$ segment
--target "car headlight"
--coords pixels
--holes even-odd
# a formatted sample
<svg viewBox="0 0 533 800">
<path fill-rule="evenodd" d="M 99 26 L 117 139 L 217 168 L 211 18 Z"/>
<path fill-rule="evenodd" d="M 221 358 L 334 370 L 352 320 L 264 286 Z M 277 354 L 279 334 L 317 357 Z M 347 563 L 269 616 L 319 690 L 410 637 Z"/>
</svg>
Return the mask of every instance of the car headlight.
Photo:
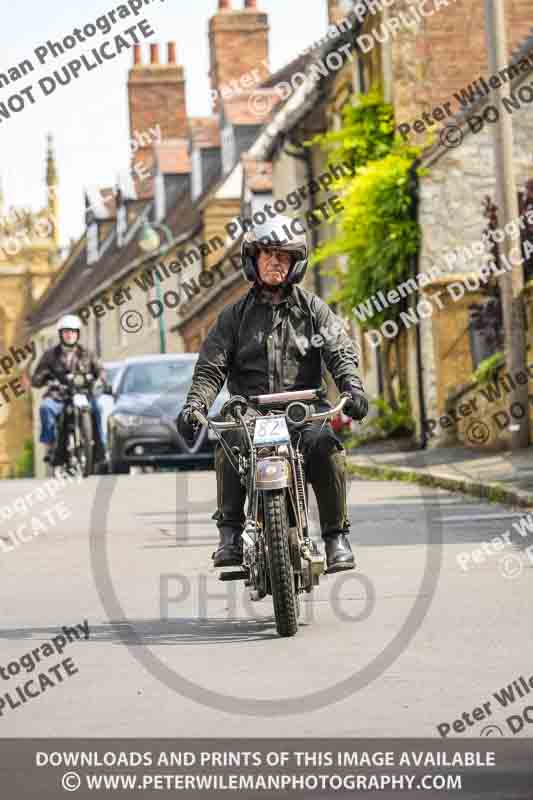
<svg viewBox="0 0 533 800">
<path fill-rule="evenodd" d="M 137 415 L 133 415 L 121 413 L 116 413 L 111 416 L 111 419 L 117 424 L 124 427 L 132 427 L 153 424 L 157 421 L 155 417 Z"/>
</svg>

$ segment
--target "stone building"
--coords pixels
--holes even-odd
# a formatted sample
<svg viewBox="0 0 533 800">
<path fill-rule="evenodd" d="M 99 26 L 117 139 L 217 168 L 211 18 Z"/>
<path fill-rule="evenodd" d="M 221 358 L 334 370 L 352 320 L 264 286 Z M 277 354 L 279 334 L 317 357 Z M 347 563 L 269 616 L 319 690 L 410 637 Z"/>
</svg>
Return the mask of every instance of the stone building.
<svg viewBox="0 0 533 800">
<path fill-rule="evenodd" d="M 476 132 L 478 124 L 468 125 L 467 118 L 481 117 L 491 105 L 491 97 L 485 97 L 452 119 L 462 133 L 461 147 L 447 148 L 440 142 L 426 153 L 422 163 L 428 170 L 420 182 L 419 219 L 423 235 L 420 257 L 420 271 L 427 271 L 433 264 L 442 266 L 442 275 L 424 288 L 424 295 L 430 299 L 434 292 L 446 289 L 452 282 L 466 285 L 464 296 L 454 301 L 452 294 L 459 295 L 461 290 L 446 293 L 445 309 L 421 320 L 422 370 L 426 417 L 436 418 L 445 413 L 449 399 L 456 388 L 469 382 L 474 366 L 469 338 L 469 309 L 488 295 L 482 282 L 478 290 L 476 275 L 487 261 L 488 249 L 481 246 L 483 234 L 489 224 L 483 213 L 484 198 L 497 202 L 492 124 L 486 123 Z M 533 37 L 529 37 L 513 55 L 512 63 L 522 63 L 525 67 L 511 84 L 512 99 L 517 104 L 511 111 L 513 122 L 514 156 L 514 175 L 518 191 L 524 191 L 526 183 L 533 178 L 533 107 L 519 98 L 528 97 L 533 101 Z M 531 319 L 532 308 L 530 285 L 525 299 Z M 448 437 L 449 432 L 439 430 L 435 443 Z M 528 349 L 533 353 L 533 338 L 529 327 L 528 334 Z M 514 265 L 513 269 L 523 269 L 522 265 Z M 525 94 L 520 90 L 524 87 L 529 89 Z"/>
<path fill-rule="evenodd" d="M 420 419 L 440 417 L 455 389 L 470 380 L 475 364 L 472 356 L 469 326 L 469 309 L 484 298 L 483 292 L 467 291 L 461 300 L 453 301 L 447 287 L 479 269 L 486 257 L 479 252 L 466 262 L 462 258 L 454 260 L 448 255 L 480 242 L 488 224 L 483 212 L 485 196 L 496 202 L 495 172 L 492 125 L 487 124 L 476 134 L 466 120 L 481 113 L 492 101 L 485 93 L 483 81 L 489 81 L 484 1 L 472 0 L 465 15 L 462 3 L 443 3 L 439 11 L 412 29 L 403 28 L 397 36 L 377 45 L 382 51 L 382 61 L 389 73 L 390 98 L 393 102 L 397 126 L 410 125 L 408 136 L 411 143 L 425 145 L 422 166 L 427 170 L 419 185 L 419 219 L 422 241 L 418 262 L 418 273 L 442 266 L 442 276 L 425 286 L 412 305 L 440 290 L 444 293 L 444 309 L 437 308 L 417 326 L 405 326 L 400 336 L 407 342 L 405 367 L 410 391 L 410 405 L 421 436 Z M 530 4 L 525 0 L 510 0 L 505 7 L 510 66 L 528 58 L 532 52 Z M 527 103 L 521 103 L 521 109 L 513 112 L 515 177 L 519 189 L 533 175 L 531 137 L 533 114 Z M 460 127 L 461 144 L 457 148 L 438 135 L 445 125 Z M 517 78 L 510 83 L 513 92 L 531 80 L 531 67 L 525 71 L 516 70 Z M 450 440 L 450 431 L 440 431 L 429 441 L 430 446 Z M 389 16 L 407 10 L 404 2 L 398 2 L 387 12 Z M 367 19 L 365 31 L 376 30 L 376 20 Z M 367 360 L 376 357 L 365 340 Z M 505 72 L 501 82 L 506 82 L 515 73 Z"/>
<path fill-rule="evenodd" d="M 37 213 L 28 208 L 7 208 L 0 190 L 0 363 L 2 363 L 0 413 L 0 477 L 6 477 L 12 474 L 23 451 L 24 445 L 32 437 L 31 396 L 24 388 L 23 379 L 24 369 L 29 361 L 28 353 L 31 349 L 31 337 L 25 318 L 36 306 L 60 269 L 58 179 L 51 137 L 49 137 L 46 160 L 46 203 Z"/>
<path fill-rule="evenodd" d="M 409 141 L 424 147 L 423 165 L 428 170 L 418 184 L 418 209 L 422 243 L 414 276 L 443 263 L 442 254 L 463 248 L 480 239 L 488 223 L 482 212 L 486 194 L 495 199 L 495 175 L 490 125 L 474 136 L 465 122 L 465 116 L 482 112 L 490 100 L 478 97 L 483 86 L 479 78 L 488 73 L 483 0 L 472 0 L 465 15 L 464 4 L 447 0 L 431 0 L 431 15 L 415 19 L 411 4 L 398 0 L 379 10 L 376 6 L 329 0 L 330 23 L 338 23 L 347 15 L 351 23 L 343 39 L 322 46 L 321 57 L 346 43 L 350 56 L 344 68 L 315 79 L 313 65 L 306 64 L 307 80 L 277 112 L 273 120 L 250 151 L 250 156 L 273 162 L 273 186 L 278 197 L 300 184 L 306 168 L 321 171 L 325 158 L 318 148 L 312 148 L 307 161 L 297 162 L 295 146 L 320 131 L 337 129 L 343 105 L 380 84 L 385 100 L 393 104 L 397 127 L 409 125 Z M 481 299 L 480 293 L 466 292 L 461 301 L 444 303 L 444 307 L 417 325 L 405 326 L 399 333 L 399 347 L 392 360 L 392 374 L 409 387 L 410 405 L 421 435 L 421 418 L 442 415 L 453 389 L 470 378 L 473 370 L 468 323 L 470 307 Z M 527 37 L 531 24 L 528 0 L 513 0 L 506 4 L 507 33 L 514 64 L 526 61 L 532 45 Z M 515 173 L 519 188 L 532 175 L 531 130 L 533 117 L 526 100 L 513 115 L 515 126 Z M 383 393 L 383 348 L 373 346 L 371 337 L 359 336 L 363 374 L 371 396 Z M 480 266 L 481 256 L 465 267 L 457 260 L 454 271 L 424 285 L 412 298 L 415 305 L 436 290 L 443 290 Z M 460 126 L 463 146 L 453 150 L 431 140 L 431 135 L 446 123 Z M 331 267 L 343 265 L 343 258 L 324 264 L 315 276 L 314 288 L 326 294 L 331 287 L 324 273 Z M 325 224 L 313 232 L 312 246 L 336 234 L 335 227 Z M 512 83 L 513 92 L 530 83 L 530 68 L 524 68 Z"/>
</svg>

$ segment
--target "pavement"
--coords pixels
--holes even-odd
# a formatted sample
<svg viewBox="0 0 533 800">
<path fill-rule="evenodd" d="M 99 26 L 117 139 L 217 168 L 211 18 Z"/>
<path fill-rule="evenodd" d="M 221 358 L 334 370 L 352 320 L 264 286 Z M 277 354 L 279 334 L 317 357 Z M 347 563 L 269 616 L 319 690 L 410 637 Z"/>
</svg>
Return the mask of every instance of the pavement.
<svg viewBox="0 0 533 800">
<path fill-rule="evenodd" d="M 352 470 L 361 476 L 397 480 L 411 480 L 496 501 L 512 506 L 533 507 L 533 447 L 518 451 L 507 451 L 491 452 L 481 448 L 449 447 L 432 448 L 424 450 L 413 450 L 405 440 L 393 440 L 364 446 L 352 451 L 348 459 Z"/>
<path fill-rule="evenodd" d="M 531 591 L 533 556 L 519 536 L 498 551 L 483 546 L 501 536 L 522 514 L 498 504 L 433 487 L 353 478 L 349 485 L 349 509 L 358 570 L 322 578 L 317 593 L 302 598 L 301 625 L 295 638 L 281 639 L 276 635 L 271 598 L 252 604 L 242 583 L 221 583 L 210 559 L 217 537 L 211 517 L 215 507 L 216 489 L 213 471 L 92 478 L 65 488 L 54 499 L 37 500 L 43 481 L 0 481 L 0 508 L 11 507 L 16 499 L 33 497 L 31 511 L 1 522 L 2 627 L 0 633 L 0 737 L 206 737 L 433 737 L 440 741 L 439 726 L 452 737 L 504 735 L 514 723 L 517 738 L 532 736 L 533 725 L 522 716 L 533 695 L 516 694 L 505 708 L 494 695 L 521 676 L 527 681 L 533 674 L 533 642 L 531 636 Z M 69 640 L 60 655 L 50 643 L 59 636 Z M 15 690 L 31 681 L 32 697 L 24 699 Z M 13 530 L 25 534 L 18 546 L 8 550 Z M 318 536 L 317 510 L 312 500 L 312 534 Z M 31 535 L 36 518 L 48 528 Z M 44 513 L 60 501 L 63 513 Z"/>
</svg>

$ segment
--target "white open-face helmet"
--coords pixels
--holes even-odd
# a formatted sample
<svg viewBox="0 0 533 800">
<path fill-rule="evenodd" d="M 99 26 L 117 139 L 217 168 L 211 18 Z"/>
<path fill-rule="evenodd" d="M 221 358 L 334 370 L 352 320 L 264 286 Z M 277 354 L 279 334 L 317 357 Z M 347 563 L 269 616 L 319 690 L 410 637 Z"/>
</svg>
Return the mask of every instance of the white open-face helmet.
<svg viewBox="0 0 533 800">
<path fill-rule="evenodd" d="M 82 324 L 80 318 L 75 315 L 65 315 L 57 322 L 57 330 L 61 344 L 66 347 L 73 347 L 77 344 L 81 330 Z M 72 344 L 64 342 L 62 332 L 66 330 L 74 330 L 78 332 L 78 339 Z"/>
<path fill-rule="evenodd" d="M 287 283 L 292 284 L 300 282 L 304 277 L 308 263 L 308 251 L 306 234 L 301 222 L 279 214 L 275 219 L 267 220 L 264 224 L 256 225 L 244 234 L 241 250 L 243 275 L 247 280 L 254 283 L 258 281 L 257 264 L 257 256 L 260 249 L 274 249 L 288 251 L 292 256 L 292 264 L 287 279 Z"/>
</svg>

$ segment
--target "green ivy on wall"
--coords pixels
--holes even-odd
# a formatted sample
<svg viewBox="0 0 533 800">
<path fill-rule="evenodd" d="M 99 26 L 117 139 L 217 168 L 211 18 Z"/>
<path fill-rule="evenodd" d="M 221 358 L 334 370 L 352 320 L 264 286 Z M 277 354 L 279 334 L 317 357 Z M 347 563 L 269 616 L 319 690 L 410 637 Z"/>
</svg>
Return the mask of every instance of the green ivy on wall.
<svg viewBox="0 0 533 800">
<path fill-rule="evenodd" d="M 338 216 L 338 234 L 336 238 L 323 244 L 313 256 L 312 263 L 319 263 L 332 256 L 347 255 L 347 270 L 338 270 L 339 288 L 330 299 L 339 303 L 346 312 L 366 301 L 380 289 L 385 293 L 409 277 L 410 259 L 417 252 L 420 241 L 420 232 L 414 213 L 414 201 L 411 177 L 421 150 L 408 145 L 394 133 L 393 106 L 383 102 L 380 89 L 373 89 L 368 94 L 359 97 L 357 105 L 347 104 L 343 110 L 342 129 L 316 137 L 311 144 L 319 144 L 328 152 L 328 165 L 350 162 L 355 175 L 339 179 L 334 186 L 342 198 L 344 209 Z M 400 304 L 395 304 L 362 323 L 362 327 L 375 327 L 388 319 L 395 319 L 400 311 Z"/>
</svg>

